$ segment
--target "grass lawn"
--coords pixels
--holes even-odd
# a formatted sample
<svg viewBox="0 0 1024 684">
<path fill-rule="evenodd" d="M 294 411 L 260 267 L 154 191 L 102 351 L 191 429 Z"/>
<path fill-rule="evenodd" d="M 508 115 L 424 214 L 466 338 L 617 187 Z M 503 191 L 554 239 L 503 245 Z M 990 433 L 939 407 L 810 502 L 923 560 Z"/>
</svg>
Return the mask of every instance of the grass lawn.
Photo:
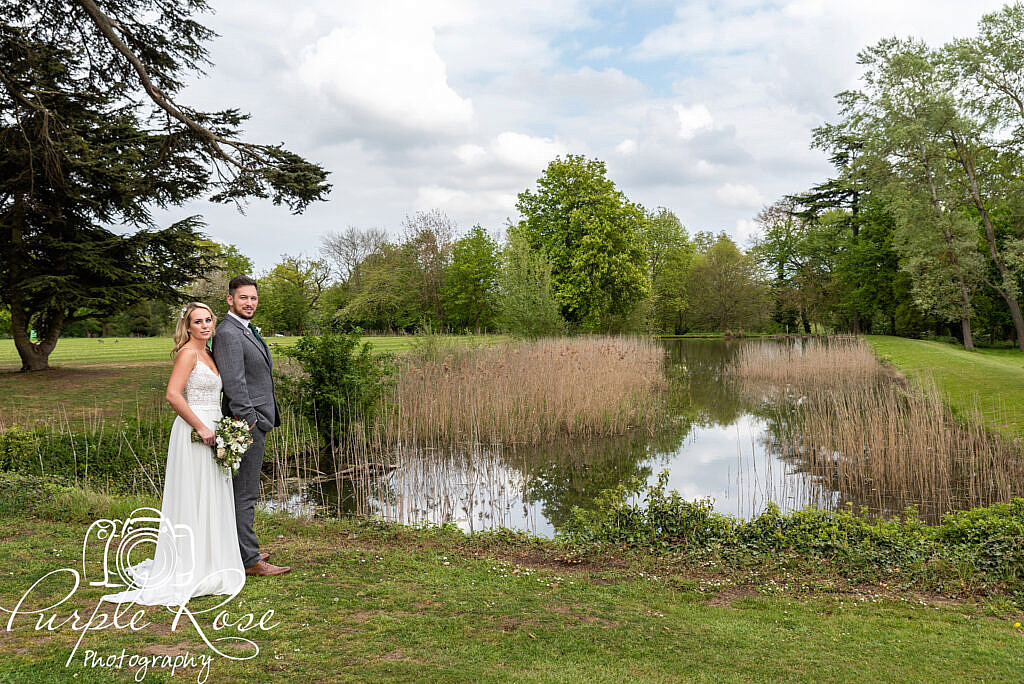
<svg viewBox="0 0 1024 684">
<path fill-rule="evenodd" d="M 867 341 L 878 356 L 911 378 L 932 377 L 954 412 L 960 415 L 969 414 L 975 405 L 980 407 L 986 422 L 992 428 L 1010 437 L 1024 437 L 1024 355 L 1015 349 L 978 350 L 970 353 L 961 347 L 951 344 L 895 337 L 868 335 Z"/>
<path fill-rule="evenodd" d="M 36 373 L 19 373 L 20 361 L 12 340 L 0 340 L 0 427 L 11 422 L 26 423 L 41 420 L 53 420 L 56 414 L 74 421 L 93 416 L 115 417 L 150 407 L 162 400 L 171 366 L 170 351 L 173 345 L 169 337 L 149 338 L 67 338 L 60 340 L 50 359 L 52 370 Z M 409 350 L 416 338 L 411 336 L 365 336 L 375 350 L 401 353 Z M 299 337 L 276 337 L 267 340 L 279 360 L 283 358 L 279 350 L 294 344 Z M 493 343 L 507 340 L 507 336 L 452 336 L 459 341 Z"/>
<path fill-rule="evenodd" d="M 293 566 L 291 574 L 275 578 L 249 578 L 241 594 L 226 606 L 232 618 L 274 610 L 269 631 L 212 630 L 214 598 L 202 597 L 188 604 L 208 637 L 246 636 L 259 646 L 259 654 L 248 660 L 213 659 L 207 682 L 362 682 L 366 681 L 445 682 L 740 682 L 899 681 L 1016 682 L 1024 666 L 1024 630 L 1015 626 L 1021 617 L 994 613 L 979 605 L 894 593 L 882 586 L 831 592 L 806 589 L 807 578 L 765 577 L 756 568 L 737 580 L 610 554 L 568 567 L 549 542 L 497 535 L 468 536 L 448 530 L 408 528 L 352 521 L 305 521 L 260 513 L 256 530 L 276 562 Z M 151 624 L 138 631 L 110 628 L 85 634 L 69 668 L 64 666 L 80 634 L 69 627 L 35 631 L 36 615 L 20 616 L 0 639 L 0 682 L 130 682 L 138 670 L 85 667 L 88 650 L 100 656 L 212 654 L 196 628 L 186 621 L 171 631 L 172 614 L 161 608 L 135 606 Z M 0 606 L 10 610 L 37 579 L 59 568 L 80 568 L 82 541 L 91 518 L 66 513 L 38 518 L 19 513 L 8 503 L 0 517 Z M 58 613 L 57 625 L 75 610 L 89 617 L 105 589 L 88 585 L 89 575 L 69 600 L 43 614 Z M 66 574 L 41 582 L 23 608 L 45 608 L 67 595 L 74 585 Z M 145 682 L 200 681 L 198 668 L 171 670 L 152 666 Z M 120 518 L 132 508 L 124 505 L 91 514 Z M 215 645 L 237 655 L 228 642 Z"/>
<path fill-rule="evenodd" d="M 146 338 L 64 338 L 59 341 L 49 359 L 52 367 L 165 361 L 169 363 L 173 343 L 170 337 L 150 337 Z M 362 339 L 370 342 L 374 349 L 380 351 L 402 352 L 410 349 L 416 337 L 408 335 L 398 336 L 367 336 Z M 12 339 L 0 339 L 0 370 L 19 370 L 21 363 Z M 502 335 L 467 335 L 450 337 L 467 342 L 481 342 L 489 344 L 510 339 Z M 295 337 L 273 337 L 266 340 L 273 350 L 277 347 L 292 346 L 299 338 Z"/>
</svg>

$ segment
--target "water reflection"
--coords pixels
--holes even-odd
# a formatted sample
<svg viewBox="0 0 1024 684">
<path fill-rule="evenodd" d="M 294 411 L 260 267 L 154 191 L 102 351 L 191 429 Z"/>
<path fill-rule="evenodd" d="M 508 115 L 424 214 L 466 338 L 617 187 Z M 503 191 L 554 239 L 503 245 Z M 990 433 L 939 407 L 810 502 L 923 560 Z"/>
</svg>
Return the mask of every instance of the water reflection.
<svg viewBox="0 0 1024 684">
<path fill-rule="evenodd" d="M 377 515 L 400 522 L 453 523 L 468 531 L 504 526 L 550 536 L 564 523 L 573 507 L 591 508 L 600 491 L 637 478 L 654 484 L 660 471 L 669 472 L 668 486 L 690 499 L 712 497 L 716 510 L 741 517 L 755 516 L 771 501 L 787 512 L 811 505 L 832 508 L 850 501 L 858 505 L 867 501 L 863 492 L 848 487 L 845 496 L 831 487 L 833 483 L 793 439 L 787 406 L 738 386 L 726 371 L 747 345 L 802 345 L 818 343 L 795 340 L 673 340 L 664 342 L 669 388 L 664 426 L 655 436 L 632 434 L 609 439 L 552 443 L 531 449 L 479 445 L 431 448 L 408 445 L 374 458 L 364 457 L 344 476 L 289 489 L 267 505 L 303 513 L 312 509 L 331 515 Z"/>
</svg>

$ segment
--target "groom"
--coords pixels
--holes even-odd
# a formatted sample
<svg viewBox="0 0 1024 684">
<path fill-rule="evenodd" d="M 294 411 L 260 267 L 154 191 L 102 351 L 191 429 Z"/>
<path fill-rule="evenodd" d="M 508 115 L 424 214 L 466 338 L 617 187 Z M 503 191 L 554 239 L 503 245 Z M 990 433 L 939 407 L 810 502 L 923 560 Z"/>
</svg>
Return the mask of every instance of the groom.
<svg viewBox="0 0 1024 684">
<path fill-rule="evenodd" d="M 291 567 L 270 565 L 267 561 L 270 554 L 259 552 L 259 543 L 253 528 L 255 505 L 257 501 L 266 437 L 271 429 L 280 425 L 280 417 L 273 389 L 273 361 L 269 350 L 251 321 L 258 303 L 257 282 L 248 276 L 237 276 L 230 281 L 228 298 L 229 312 L 217 328 L 213 350 L 214 358 L 222 377 L 224 397 L 222 407 L 223 414 L 243 419 L 249 426 L 254 441 L 243 457 L 233 480 L 236 526 L 240 552 L 246 575 L 267 576 L 285 574 Z"/>
</svg>

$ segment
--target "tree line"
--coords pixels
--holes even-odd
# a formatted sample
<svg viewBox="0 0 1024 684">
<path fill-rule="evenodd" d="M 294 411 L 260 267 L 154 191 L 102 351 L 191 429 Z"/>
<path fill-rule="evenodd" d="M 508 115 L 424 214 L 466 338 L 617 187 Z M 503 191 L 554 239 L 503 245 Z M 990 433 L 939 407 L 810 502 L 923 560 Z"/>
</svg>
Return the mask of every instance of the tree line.
<svg viewBox="0 0 1024 684">
<path fill-rule="evenodd" d="M 814 323 L 855 332 L 874 331 L 909 336 L 928 333 L 949 334 L 971 350 L 981 335 L 991 344 L 1010 338 L 1024 352 L 1024 323 L 1019 302 L 1024 273 L 1024 189 L 1021 172 L 1024 159 L 1024 6 L 1017 2 L 980 19 L 977 34 L 934 48 L 915 38 L 887 38 L 859 53 L 862 88 L 839 93 L 840 118 L 815 129 L 812 145 L 829 153 L 836 174 L 809 190 L 783 198 L 759 214 L 762 236 L 753 250 L 771 280 L 773 320 L 809 329 Z"/>
<path fill-rule="evenodd" d="M 504 236 L 493 235 L 478 224 L 460 236 L 458 227 L 442 210 L 423 211 L 407 216 L 394 239 L 383 229 L 350 227 L 324 235 L 319 254 L 310 257 L 287 255 L 259 276 L 261 302 L 255 322 L 268 331 L 293 335 L 327 325 L 381 332 L 411 332 L 423 329 L 454 332 L 503 332 L 522 337 L 578 332 L 683 333 L 696 330 L 760 329 L 768 322 L 769 302 L 756 262 L 724 234 L 701 233 L 691 237 L 673 212 L 664 208 L 649 211 L 631 201 L 610 181 L 602 161 L 571 154 L 551 161 L 534 188 L 520 192 L 517 208 L 522 219 L 505 227 Z M 219 267 L 192 292 L 211 301 L 223 299 L 223 285 L 234 271 Z"/>
<path fill-rule="evenodd" d="M 1018 2 L 982 18 L 977 35 L 933 48 L 916 39 L 886 39 L 860 53 L 863 87 L 839 94 L 840 118 L 815 130 L 813 145 L 829 153 L 836 173 L 810 189 L 784 198 L 759 213 L 760 237 L 746 252 L 725 234 L 689 233 L 668 208 L 649 210 L 628 199 L 614 184 L 601 161 L 573 154 L 555 159 L 515 204 L 521 219 L 506 226 L 501 240 L 476 225 L 465 234 L 440 210 L 408 216 L 394 239 L 383 229 L 348 228 L 326 235 L 318 255 L 286 255 L 261 277 L 260 324 L 270 331 L 295 334 L 328 325 L 377 331 L 501 331 L 523 336 L 570 332 L 682 333 L 709 330 L 870 331 L 907 335 L 952 333 L 970 349 L 981 334 L 991 342 L 1013 337 L 1024 351 L 1024 322 L 1020 309 L 1024 247 L 1021 176 L 1024 133 L 1024 8 Z M 207 10 L 204 1 L 30 0 L 0 6 L 0 331 L 13 337 L 25 370 L 43 369 L 61 334 L 158 334 L 182 299 L 202 299 L 222 309 L 226 278 L 252 269 L 252 262 L 234 247 L 209 241 L 199 216 L 165 227 L 154 225 L 151 208 L 181 205 L 198 197 L 237 203 L 251 197 L 268 198 L 297 212 L 328 194 L 327 171 L 280 146 L 246 142 L 240 132 L 247 115 L 231 108 L 203 113 L 177 100 L 186 76 L 209 65 L 204 44 L 213 34 L 193 17 Z"/>
</svg>

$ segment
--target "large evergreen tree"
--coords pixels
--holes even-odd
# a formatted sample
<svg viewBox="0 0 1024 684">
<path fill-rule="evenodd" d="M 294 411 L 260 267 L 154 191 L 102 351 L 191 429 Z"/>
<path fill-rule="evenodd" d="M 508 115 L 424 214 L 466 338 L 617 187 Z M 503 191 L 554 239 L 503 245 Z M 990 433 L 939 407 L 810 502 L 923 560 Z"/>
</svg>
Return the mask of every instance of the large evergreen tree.
<svg viewBox="0 0 1024 684">
<path fill-rule="evenodd" d="M 25 370 L 44 369 L 64 325 L 78 318 L 107 315 L 140 299 L 178 299 L 186 286 L 209 267 L 210 252 L 202 246 L 198 219 L 189 219 L 159 231 L 150 214 L 151 207 L 175 205 L 208 193 L 217 201 L 238 201 L 247 197 L 269 197 L 297 212 L 327 193 L 326 171 L 279 146 L 250 144 L 238 138 L 239 126 L 247 116 L 233 109 L 209 114 L 176 102 L 185 77 L 208 64 L 203 43 L 213 35 L 192 17 L 208 8 L 203 0 L 29 0 L 0 5 L 0 236 L 0 301 L 11 308 L 12 332 Z M 127 236 L 110 230 L 116 223 L 136 228 Z"/>
</svg>

